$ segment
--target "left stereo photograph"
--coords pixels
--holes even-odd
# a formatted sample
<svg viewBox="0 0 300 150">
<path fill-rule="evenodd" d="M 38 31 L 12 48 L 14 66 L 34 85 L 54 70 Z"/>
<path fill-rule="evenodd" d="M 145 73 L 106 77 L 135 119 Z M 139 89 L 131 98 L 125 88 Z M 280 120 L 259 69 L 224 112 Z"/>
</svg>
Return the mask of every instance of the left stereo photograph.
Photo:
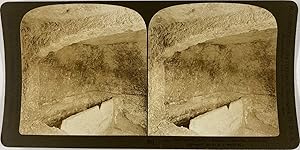
<svg viewBox="0 0 300 150">
<path fill-rule="evenodd" d="M 21 117 L 19 131 L 21 135 L 87 135 L 97 136 L 114 135 L 147 135 L 147 43 L 146 26 L 144 20 L 136 11 L 120 6 L 100 4 L 60 4 L 39 7 L 31 10 L 25 14 L 21 22 L 20 31 L 21 37 L 22 76 Z"/>
</svg>

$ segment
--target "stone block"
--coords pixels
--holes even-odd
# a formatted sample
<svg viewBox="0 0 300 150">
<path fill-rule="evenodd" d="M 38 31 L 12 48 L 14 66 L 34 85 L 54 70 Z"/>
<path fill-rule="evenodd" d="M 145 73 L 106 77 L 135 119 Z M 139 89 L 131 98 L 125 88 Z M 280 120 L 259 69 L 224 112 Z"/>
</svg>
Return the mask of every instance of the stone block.
<svg viewBox="0 0 300 150">
<path fill-rule="evenodd" d="M 76 114 L 62 121 L 61 129 L 69 134 L 74 135 L 90 135 L 97 134 L 96 130 L 97 131 L 99 126 L 101 122 L 101 114 L 99 108 L 99 106 L 96 106 Z"/>
<path fill-rule="evenodd" d="M 105 135 L 108 129 L 112 126 L 113 122 L 113 117 L 114 111 L 113 100 L 109 100 L 102 103 L 99 109 L 99 106 L 95 106 L 82 112 L 76 114 L 62 121 L 61 129 L 69 134 L 74 135 Z"/>
<path fill-rule="evenodd" d="M 243 104 L 241 100 L 237 100 L 239 101 L 232 102 L 229 106 L 229 108 L 226 106 L 221 107 L 206 113 L 195 118 L 190 121 L 189 129 L 197 133 L 202 136 L 234 136 L 242 125 L 243 119 Z"/>
</svg>

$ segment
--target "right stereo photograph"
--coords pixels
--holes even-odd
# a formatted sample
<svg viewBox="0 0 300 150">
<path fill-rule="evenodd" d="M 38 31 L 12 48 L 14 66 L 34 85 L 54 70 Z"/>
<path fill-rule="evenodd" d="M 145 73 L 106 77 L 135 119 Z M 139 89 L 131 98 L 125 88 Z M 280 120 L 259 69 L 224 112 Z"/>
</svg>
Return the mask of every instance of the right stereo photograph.
<svg viewBox="0 0 300 150">
<path fill-rule="evenodd" d="M 148 30 L 148 98 L 148 135 L 153 136 L 250 136 L 279 136 L 276 89 L 276 57 L 277 35 L 277 24 L 273 15 L 267 10 L 253 5 L 225 3 L 198 3 L 178 5 L 165 8 L 156 13 L 150 22 Z"/>
</svg>

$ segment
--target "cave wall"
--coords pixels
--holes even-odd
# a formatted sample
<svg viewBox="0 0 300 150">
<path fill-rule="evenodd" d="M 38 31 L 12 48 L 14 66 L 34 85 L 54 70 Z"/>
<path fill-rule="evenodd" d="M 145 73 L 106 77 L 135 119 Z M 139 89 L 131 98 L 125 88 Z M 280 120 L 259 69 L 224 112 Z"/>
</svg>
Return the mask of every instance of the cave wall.
<svg viewBox="0 0 300 150">
<path fill-rule="evenodd" d="M 221 109 L 233 102 L 237 101 L 241 101 L 243 113 L 241 121 L 245 126 L 240 128 L 240 132 L 236 133 L 236 128 L 229 132 L 219 129 L 221 135 L 225 135 L 236 134 L 240 136 L 244 136 L 248 135 L 252 136 L 256 135 L 263 136 L 275 136 L 279 134 L 278 127 L 277 105 L 276 92 L 276 45 L 277 29 L 266 29 L 268 30 L 256 31 L 219 38 L 195 45 L 186 50 L 180 52 L 176 52 L 173 56 L 165 61 L 165 72 L 166 86 L 165 101 L 167 116 L 168 120 L 180 126 L 183 123 L 207 112 Z M 201 133 L 216 136 L 215 133 L 218 129 L 213 130 L 209 130 Z M 199 119 L 201 123 L 206 122 L 203 126 L 209 127 L 208 121 Z M 223 118 L 229 116 L 219 116 L 218 118 Z M 231 128 L 225 125 L 221 128 Z M 252 120 L 250 116 L 256 116 Z M 211 117 L 213 121 L 216 117 Z M 254 121 L 259 125 L 254 125 Z M 249 132 L 245 128 L 251 129 Z M 206 130 L 199 127 L 202 131 Z"/>
<path fill-rule="evenodd" d="M 130 118 L 131 123 L 138 124 L 146 130 L 146 105 L 147 77 L 146 27 L 144 22 L 138 13 L 130 9 L 118 6 L 109 5 L 81 4 L 69 4 L 67 5 L 55 5 L 39 7 L 32 10 L 25 14 L 21 22 L 22 64 L 22 100 L 20 130 L 20 134 L 35 134 L 62 133 L 49 128 L 56 125 L 60 121 L 73 114 L 84 110 L 92 106 L 115 97 L 122 97 L 125 102 L 118 103 L 120 111 L 127 115 L 134 111 L 139 111 L 140 114 L 134 113 Z M 132 104 L 128 99 L 132 99 L 137 104 Z"/>
<path fill-rule="evenodd" d="M 58 96 L 65 95 L 73 95 L 76 93 L 84 93 L 90 91 L 108 92 L 118 94 L 130 94 L 145 95 L 147 87 L 145 85 L 147 84 L 146 77 L 147 72 L 145 60 L 146 56 L 141 54 L 141 49 L 146 49 L 144 45 L 140 44 L 136 41 L 131 41 L 123 42 L 115 41 L 117 43 L 93 45 L 82 43 L 78 43 L 65 47 L 59 51 L 50 53 L 39 61 L 40 81 L 40 87 L 47 90 L 39 92 L 41 99 L 45 99 L 47 102 L 50 99 L 59 99 Z M 144 32 L 139 33 L 130 33 L 143 39 Z M 103 42 L 99 41 L 97 42 L 101 43 Z"/>
<path fill-rule="evenodd" d="M 234 92 L 244 94 L 262 94 L 274 96 L 276 95 L 275 87 L 276 72 L 276 47 L 277 29 L 270 29 L 268 30 L 256 31 L 212 40 L 192 46 L 185 50 L 180 52 L 176 52 L 173 56 L 165 60 L 164 65 L 165 63 L 166 95 L 167 95 L 165 103 L 179 103 L 197 96 L 219 92 Z"/>
<path fill-rule="evenodd" d="M 163 57 L 170 57 L 177 51 L 184 50 L 193 45 L 220 37 L 237 34 L 254 30 L 264 30 L 270 28 L 277 28 L 276 20 L 270 12 L 262 8 L 255 6 L 243 4 L 212 3 L 211 3 L 202 4 L 190 4 L 178 5 L 162 9 L 152 17 L 149 27 L 149 47 L 151 51 L 151 59 L 159 61 Z"/>
<path fill-rule="evenodd" d="M 273 97 L 267 105 L 276 105 L 275 90 L 275 56 L 277 33 L 277 28 L 276 21 L 272 14 L 266 10 L 258 7 L 244 4 L 208 3 L 210 4 L 188 4 L 169 7 L 161 10 L 155 14 L 150 23 L 148 36 L 149 40 L 149 98 L 148 131 L 150 135 L 164 135 L 164 132 L 169 134 L 179 134 L 174 131 L 164 131 L 161 129 L 168 130 L 163 122 L 179 124 L 200 114 L 225 105 L 240 98 L 248 94 L 267 95 Z M 277 108 L 273 107 L 272 114 L 276 119 Z M 195 135 L 187 133 L 182 135 Z"/>
<path fill-rule="evenodd" d="M 154 15 L 149 25 L 148 42 L 149 55 L 148 80 L 149 85 L 147 88 L 147 77 L 146 26 L 139 14 L 129 9 L 112 5 L 76 4 L 39 7 L 27 13 L 23 18 L 21 23 L 22 65 L 22 100 L 20 132 L 26 134 L 37 134 L 33 128 L 40 128 L 38 133 L 61 132 L 48 127 L 54 126 L 57 121 L 97 104 L 123 94 L 131 96 L 122 102 L 120 109 L 130 121 L 141 126 L 146 130 L 146 108 L 148 108 L 148 131 L 150 135 L 195 135 L 195 133 L 175 125 L 184 119 L 190 119 L 200 114 L 224 105 L 241 98 L 250 99 L 247 103 L 259 108 L 251 111 L 270 118 L 267 123 L 276 127 L 276 112 L 275 65 L 275 53 L 277 33 L 276 19 L 266 10 L 255 6 L 240 4 L 191 4 L 174 6 L 163 9 Z M 270 113 L 263 113 L 267 108 L 271 108 Z M 134 99 L 135 103 L 131 103 L 128 99 Z M 146 103 L 148 93 L 148 107 Z"/>
</svg>

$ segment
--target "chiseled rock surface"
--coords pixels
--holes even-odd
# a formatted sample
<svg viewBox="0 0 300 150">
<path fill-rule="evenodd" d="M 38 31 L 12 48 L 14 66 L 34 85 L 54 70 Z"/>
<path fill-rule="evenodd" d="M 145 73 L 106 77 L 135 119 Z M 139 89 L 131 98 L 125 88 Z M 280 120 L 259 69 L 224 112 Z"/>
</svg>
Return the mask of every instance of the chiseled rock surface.
<svg viewBox="0 0 300 150">
<path fill-rule="evenodd" d="M 166 119 L 176 124 L 180 124 L 181 121 L 185 121 L 198 115 L 212 110 L 239 99 L 247 99 L 247 104 L 249 114 L 253 114 L 259 119 L 255 121 L 252 116 L 253 123 L 247 122 L 251 126 L 249 131 L 243 130 L 237 133 L 239 135 L 261 135 L 276 136 L 278 133 L 278 124 L 276 95 L 275 84 L 275 69 L 276 29 L 269 29 L 262 31 L 254 31 L 237 35 L 219 38 L 195 45 L 186 50 L 180 52 L 176 52 L 172 57 L 167 59 L 164 63 L 165 78 L 165 88 L 164 102 L 166 113 Z M 254 122 L 261 124 L 257 128 Z M 270 111 L 263 111 L 267 109 Z"/>
<path fill-rule="evenodd" d="M 237 135 L 248 135 L 252 136 L 257 135 L 263 135 L 274 136 L 278 135 L 278 123 L 276 95 L 275 61 L 276 39 L 276 29 L 269 29 L 261 31 L 254 31 L 237 35 L 219 38 L 195 45 L 186 50 L 177 53 L 165 61 L 166 81 L 166 97 L 165 101 L 168 119 L 176 124 L 182 120 L 195 117 L 200 114 L 215 109 L 240 98 L 249 101 L 244 105 L 248 106 L 246 110 L 247 114 L 252 114 L 246 122 L 247 130 L 240 130 L 246 132 L 238 132 Z"/>
<path fill-rule="evenodd" d="M 110 130 L 107 134 L 112 135 L 132 135 L 139 136 L 146 135 L 145 128 L 144 128 L 138 124 L 135 124 L 130 120 L 126 117 L 126 115 L 121 112 L 117 112 L 116 116 L 115 114 L 114 124 L 113 124 L 111 129 Z"/>
<path fill-rule="evenodd" d="M 132 123 L 141 127 L 145 130 L 147 129 L 147 104 L 146 102 L 147 98 L 146 96 L 130 95 L 122 95 L 118 101 L 117 102 L 122 104 L 116 104 L 120 106 L 119 109 L 119 115 L 122 116 L 127 119 Z"/>
<path fill-rule="evenodd" d="M 99 104 L 112 98 L 122 95 L 133 95 L 143 98 L 138 98 L 138 105 L 146 105 L 145 97 L 147 89 L 147 73 L 146 28 L 145 23 L 138 13 L 130 9 L 119 6 L 96 4 L 68 4 L 66 5 L 52 5 L 39 7 L 28 12 L 23 18 L 21 23 L 22 63 L 22 100 L 20 127 L 20 134 L 35 134 L 34 131 L 29 131 L 33 122 L 37 120 L 50 127 L 55 126 L 62 120 L 69 116 L 86 110 L 86 109 Z M 138 110 L 136 103 L 131 106 L 125 106 L 131 111 L 144 111 L 133 123 L 140 124 L 145 128 L 146 118 L 144 114 L 146 113 L 145 106 Z M 137 112 L 131 116 L 127 114 L 131 120 L 137 116 Z"/>
<path fill-rule="evenodd" d="M 240 136 L 278 136 L 279 134 L 279 122 L 278 124 L 277 102 L 276 97 L 269 96 L 263 95 L 249 95 L 248 97 L 244 97 L 244 122 L 242 127 L 237 134 Z"/>
<path fill-rule="evenodd" d="M 240 96 L 253 94 L 268 95 L 275 95 L 275 92 L 276 46 L 277 29 L 267 29 L 269 30 L 257 31 L 219 38 L 192 46 L 185 50 L 180 52 L 176 52 L 173 56 L 164 61 L 166 76 L 165 74 L 166 86 L 166 104 L 178 103 L 191 100 L 196 97 L 221 93 L 219 96 L 241 95 Z M 226 98 L 222 100 L 227 100 Z"/>
<path fill-rule="evenodd" d="M 147 127 L 146 122 L 147 117 L 146 110 L 145 101 L 144 97 L 130 95 L 122 95 L 116 97 L 108 101 L 113 101 L 113 111 L 112 118 L 108 117 L 107 118 L 110 122 L 105 131 L 101 129 L 101 134 L 106 135 L 146 135 L 146 129 Z M 101 123 L 100 128 L 102 128 L 102 124 Z M 102 109 L 102 105 L 101 104 L 101 108 L 100 111 Z M 131 104 L 134 103 L 136 104 Z M 111 121 L 109 120 L 112 119 Z"/>
<path fill-rule="evenodd" d="M 149 28 L 149 37 L 150 47 L 153 59 L 163 57 L 170 57 L 177 51 L 182 51 L 193 45 L 217 38 L 225 36 L 233 35 L 251 31 L 252 30 L 265 30 L 269 28 L 276 28 L 277 26 L 275 18 L 268 10 L 252 5 L 242 4 L 220 3 L 209 3 L 205 4 L 201 3 L 202 4 L 188 4 L 172 6 L 161 10 L 157 13 L 154 16 L 151 20 Z"/>
<path fill-rule="evenodd" d="M 35 120 L 35 121 L 26 122 L 26 124 L 27 128 L 20 128 L 19 131 L 21 133 L 26 133 L 32 135 L 66 135 L 68 134 L 64 131 L 56 127 L 50 127 L 46 124 L 40 121 Z"/>
<path fill-rule="evenodd" d="M 54 51 L 54 52 L 68 45 L 92 38 L 111 35 L 128 31 L 137 31 L 145 29 L 145 23 L 138 13 L 130 9 L 121 6 L 97 4 L 71 4 L 67 5 L 52 5 L 35 8 L 24 15 L 21 25 L 24 53 L 31 54 L 35 53 L 45 57 L 49 52 Z M 27 48 L 31 48 L 30 52 Z"/>
<path fill-rule="evenodd" d="M 235 135 L 238 131 L 238 129 L 242 126 L 243 118 L 244 118 L 243 111 L 243 104 L 242 100 L 237 100 L 239 101 L 232 102 L 229 106 L 229 108 L 226 106 L 221 107 L 206 113 L 195 118 L 191 120 L 190 121 L 189 129 L 194 131 L 198 133 L 199 135 L 204 136 L 231 136 Z"/>
<path fill-rule="evenodd" d="M 265 122 L 264 125 L 272 124 L 278 129 L 277 123 L 276 92 L 275 86 L 276 80 L 276 60 L 277 26 L 276 21 L 273 15 L 265 9 L 251 5 L 222 3 L 211 3 L 207 4 L 188 4 L 169 7 L 159 11 L 152 19 L 149 26 L 149 40 L 150 58 L 149 69 L 150 73 L 149 82 L 149 123 L 149 135 L 157 135 L 157 127 L 162 119 L 178 125 L 192 118 L 215 109 L 238 99 L 245 99 L 252 102 L 247 104 L 249 111 L 254 113 L 260 121 Z M 261 107 L 266 107 L 261 101 L 271 106 L 271 112 L 261 111 Z M 277 134 L 274 129 L 269 128 L 273 132 L 263 133 L 267 136 L 272 136 Z M 261 118 L 269 116 L 266 120 Z M 242 135 L 246 132 L 238 132 Z M 253 134 L 249 132 L 246 134 Z"/>
<path fill-rule="evenodd" d="M 164 120 L 162 120 L 157 127 L 156 132 L 152 134 L 164 136 L 198 136 L 198 133 L 189 129 L 185 127 L 179 127 L 172 123 L 168 121 Z"/>
</svg>

